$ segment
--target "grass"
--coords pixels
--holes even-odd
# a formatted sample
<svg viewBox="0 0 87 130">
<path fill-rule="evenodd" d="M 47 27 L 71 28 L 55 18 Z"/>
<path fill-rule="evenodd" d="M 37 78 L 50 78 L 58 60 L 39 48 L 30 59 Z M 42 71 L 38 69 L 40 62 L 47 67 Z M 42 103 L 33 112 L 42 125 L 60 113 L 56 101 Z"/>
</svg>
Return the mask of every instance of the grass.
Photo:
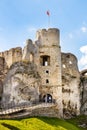
<svg viewBox="0 0 87 130">
<path fill-rule="evenodd" d="M 87 116 L 81 116 L 73 119 L 65 120 L 56 118 L 40 117 L 36 117 L 23 119 L 17 120 L 0 120 L 0 130 L 87 130 L 87 128 L 85 129 L 84 129 L 80 127 L 78 127 L 79 123 L 80 123 L 84 121 L 87 122 Z"/>
</svg>

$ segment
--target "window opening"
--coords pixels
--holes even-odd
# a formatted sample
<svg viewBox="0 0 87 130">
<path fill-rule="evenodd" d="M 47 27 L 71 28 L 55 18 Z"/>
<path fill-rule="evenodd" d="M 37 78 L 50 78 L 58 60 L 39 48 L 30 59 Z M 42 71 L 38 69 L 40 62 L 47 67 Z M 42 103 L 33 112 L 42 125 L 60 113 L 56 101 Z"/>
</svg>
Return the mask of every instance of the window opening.
<svg viewBox="0 0 87 130">
<path fill-rule="evenodd" d="M 30 57 L 30 62 L 33 62 L 34 58 L 33 54 L 31 52 Z"/>
<path fill-rule="evenodd" d="M 50 56 L 42 56 L 41 55 L 40 60 L 42 66 L 46 66 L 50 65 Z"/>
<path fill-rule="evenodd" d="M 49 72 L 50 71 L 46 70 L 46 73 L 49 74 Z"/>
<path fill-rule="evenodd" d="M 49 83 L 49 81 L 50 80 L 46 79 L 46 83 Z"/>
</svg>

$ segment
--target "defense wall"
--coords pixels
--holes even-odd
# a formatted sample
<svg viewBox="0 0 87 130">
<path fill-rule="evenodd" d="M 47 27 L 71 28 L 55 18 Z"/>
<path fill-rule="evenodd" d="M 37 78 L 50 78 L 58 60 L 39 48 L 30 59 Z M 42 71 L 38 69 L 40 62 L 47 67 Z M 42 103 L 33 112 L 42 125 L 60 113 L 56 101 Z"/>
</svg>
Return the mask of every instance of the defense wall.
<svg viewBox="0 0 87 130">
<path fill-rule="evenodd" d="M 3 91 L 3 82 L 7 73 L 8 68 L 7 67 L 6 62 L 5 64 L 5 59 L 2 57 L 0 57 L 0 105 L 1 107 L 1 102 Z"/>
<path fill-rule="evenodd" d="M 0 52 L 0 57 L 3 57 L 5 59 L 5 63 L 6 62 L 8 67 L 9 67 L 15 62 L 23 60 L 22 59 L 22 48 L 20 47 L 16 47 L 18 48 L 13 48 L 9 50 L 4 52 Z"/>
<path fill-rule="evenodd" d="M 87 69 L 86 69 L 82 71 L 81 72 L 81 84 L 80 82 L 81 88 L 81 114 L 83 114 L 87 115 Z"/>
<path fill-rule="evenodd" d="M 55 100 L 57 105 L 58 115 L 62 116 L 64 112 L 64 117 L 71 117 L 72 115 L 76 115 L 80 114 L 81 102 L 80 103 L 81 99 L 80 79 L 80 75 L 77 64 L 77 59 L 73 54 L 69 53 L 62 53 L 61 55 L 60 38 L 60 33 L 58 29 L 53 28 L 52 30 L 52 28 L 48 30 L 44 29 L 37 31 L 36 40 L 37 41 L 33 42 L 29 38 L 26 42 L 26 46 L 24 47 L 23 54 L 22 53 L 22 48 L 19 47 L 10 49 L 9 51 L 1 52 L 0 55 L 2 58 L 0 58 L 0 69 L 6 71 L 3 68 L 5 64 L 3 65 L 3 58 L 6 63 L 9 68 L 14 62 L 21 61 L 22 59 L 22 62 L 16 63 L 13 65 L 14 69 L 10 68 L 11 69 L 7 75 L 6 79 L 4 82 L 4 89 L 3 102 L 6 106 L 6 103 L 10 104 L 15 103 L 15 104 L 20 103 L 26 101 L 24 102 L 36 101 L 36 96 L 39 103 L 40 95 L 43 102 L 43 98 L 47 103 L 48 98 L 52 98 L 52 101 Z M 31 71 L 33 67 L 31 63 L 36 64 L 37 68 L 36 68 L 32 71 Z M 86 82 L 83 83 L 85 87 L 84 92 L 86 89 Z M 84 107 L 83 112 L 86 108 L 87 104 L 85 104 Z M 85 93 L 84 97 L 84 101 L 85 101 L 86 93 Z M 38 77 L 37 74 L 38 72 L 40 76 L 40 77 Z M 0 85 L 2 85 L 2 82 L 0 82 Z M 31 64 L 30 66 L 27 64 Z M 42 111 L 41 116 L 43 112 L 43 111 L 41 110 Z M 40 81 L 39 79 L 41 77 Z M 37 69 L 37 73 L 36 72 Z"/>
<path fill-rule="evenodd" d="M 81 105 L 80 100 L 81 99 L 80 94 L 81 93 L 80 86 L 80 75 L 77 64 L 77 59 L 73 54 L 69 53 L 62 53 L 61 57 L 62 55 L 62 92 L 63 102 L 62 100 L 63 104 L 63 108 L 64 116 L 67 117 L 74 115 L 79 115 L 80 113 L 80 109 Z"/>
</svg>

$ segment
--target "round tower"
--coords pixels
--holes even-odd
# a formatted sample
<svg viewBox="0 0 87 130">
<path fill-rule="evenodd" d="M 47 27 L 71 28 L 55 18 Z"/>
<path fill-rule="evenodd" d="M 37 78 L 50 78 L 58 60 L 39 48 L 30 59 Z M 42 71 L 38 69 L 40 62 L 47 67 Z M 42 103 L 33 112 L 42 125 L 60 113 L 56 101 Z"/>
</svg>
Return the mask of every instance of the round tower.
<svg viewBox="0 0 87 130">
<path fill-rule="evenodd" d="M 36 39 L 40 41 L 41 45 L 44 46 L 45 45 L 50 46 L 54 45 L 55 46 L 56 45 L 57 47 L 60 43 L 59 44 L 60 40 L 60 33 L 59 29 L 53 28 L 51 28 L 47 30 L 46 29 L 38 30 L 36 34 Z"/>
<path fill-rule="evenodd" d="M 36 62 L 38 69 L 38 70 L 42 80 L 40 91 L 40 96 L 44 101 L 49 102 L 49 100 L 53 101 L 55 100 L 58 106 L 59 110 L 59 114 L 62 115 L 62 91 L 61 82 L 62 84 L 61 79 L 61 56 L 60 39 L 60 33 L 59 29 L 53 28 L 52 28 L 48 29 L 49 30 L 44 29 L 37 31 L 36 37 L 38 44 L 39 42 L 38 56 L 37 56 L 35 64 Z"/>
</svg>

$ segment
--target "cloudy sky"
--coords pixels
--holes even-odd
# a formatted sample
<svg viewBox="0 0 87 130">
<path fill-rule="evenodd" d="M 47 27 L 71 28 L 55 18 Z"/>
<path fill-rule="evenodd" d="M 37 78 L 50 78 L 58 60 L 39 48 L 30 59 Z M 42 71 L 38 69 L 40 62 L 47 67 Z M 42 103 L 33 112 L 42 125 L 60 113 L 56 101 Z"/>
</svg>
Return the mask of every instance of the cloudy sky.
<svg viewBox="0 0 87 130">
<path fill-rule="evenodd" d="M 35 39 L 35 31 L 41 28 L 48 28 L 48 17 L 46 13 L 47 10 L 50 10 L 50 27 L 53 28 L 59 28 L 60 30 L 61 36 L 60 41 L 61 39 L 61 47 L 63 52 L 69 52 L 74 53 L 77 57 L 78 59 L 79 69 L 83 69 L 87 68 L 87 0 L 0 0 L 0 51 L 3 51 L 9 49 L 13 47 L 21 46 L 22 47 L 24 46 L 24 42 L 29 38 L 33 40 Z"/>
</svg>

